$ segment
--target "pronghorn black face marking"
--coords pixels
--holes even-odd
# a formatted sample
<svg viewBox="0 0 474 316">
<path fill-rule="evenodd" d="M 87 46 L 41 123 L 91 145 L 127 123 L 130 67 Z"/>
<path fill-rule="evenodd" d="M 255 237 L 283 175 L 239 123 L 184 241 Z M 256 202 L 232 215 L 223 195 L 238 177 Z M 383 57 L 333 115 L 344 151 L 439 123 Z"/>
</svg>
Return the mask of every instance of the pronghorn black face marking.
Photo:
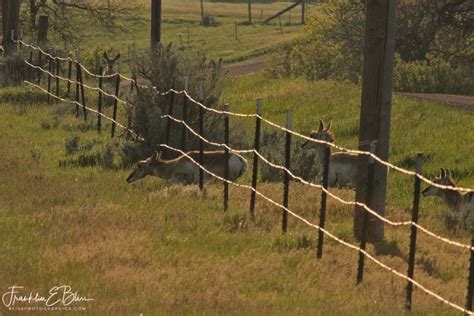
<svg viewBox="0 0 474 316">
<path fill-rule="evenodd" d="M 335 139 L 334 136 L 331 131 L 332 122 L 330 122 L 328 126 L 325 127 L 324 121 L 320 119 L 320 124 L 318 130 L 314 131 L 310 134 L 310 137 L 314 139 L 332 143 L 334 143 Z M 314 148 L 320 144 L 307 140 L 302 146 L 303 149 L 307 149 Z"/>
<path fill-rule="evenodd" d="M 153 169 L 150 167 L 154 164 L 158 164 L 161 160 L 161 153 L 156 152 L 156 154 L 144 160 L 138 162 L 137 165 L 137 169 L 130 174 L 126 181 L 129 183 L 136 181 L 145 177 L 148 175 L 153 175 Z"/>
<path fill-rule="evenodd" d="M 121 55 L 120 53 L 117 54 L 115 58 L 112 59 L 108 57 L 108 55 L 105 51 L 103 54 L 103 58 L 104 58 L 107 64 L 107 69 L 105 73 L 105 75 L 110 75 L 115 73 L 114 68 L 116 62 L 120 59 Z"/>
<path fill-rule="evenodd" d="M 450 186 L 454 187 L 457 185 L 454 181 L 451 176 L 451 173 L 449 169 L 441 168 L 440 175 L 436 177 L 432 180 L 434 183 L 446 186 Z M 439 188 L 431 185 L 424 189 L 422 193 L 424 197 L 433 196 L 441 196 L 445 190 Z"/>
</svg>

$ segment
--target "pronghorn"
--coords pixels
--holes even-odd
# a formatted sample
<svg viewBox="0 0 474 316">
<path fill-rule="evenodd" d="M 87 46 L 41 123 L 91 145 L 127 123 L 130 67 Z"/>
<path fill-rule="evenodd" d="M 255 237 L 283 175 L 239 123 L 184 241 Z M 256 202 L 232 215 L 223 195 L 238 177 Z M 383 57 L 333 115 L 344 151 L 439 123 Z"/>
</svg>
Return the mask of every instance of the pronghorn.
<svg viewBox="0 0 474 316">
<path fill-rule="evenodd" d="M 130 183 L 143 178 L 148 175 L 162 178 L 174 183 L 181 184 L 195 184 L 199 182 L 200 167 L 185 155 L 179 157 L 171 160 L 161 160 L 161 154 L 157 153 L 145 160 L 139 161 L 137 165 L 137 169 L 127 178 L 127 182 Z M 207 170 L 221 177 L 225 177 L 225 164 L 228 163 L 229 171 L 228 180 L 234 181 L 241 176 L 247 170 L 247 160 L 239 154 L 230 152 L 228 162 L 226 162 L 224 151 L 205 151 L 202 166 Z M 187 153 L 191 158 L 197 162 L 199 161 L 199 151 L 193 151 Z M 204 171 L 204 179 L 205 181 L 212 177 Z"/>
<path fill-rule="evenodd" d="M 342 152 L 330 154 L 328 185 L 332 187 L 349 187 L 355 189 L 357 182 L 358 163 L 360 159 L 368 159 L 365 157 L 359 158 L 358 155 Z M 316 148 L 316 162 L 319 166 L 318 170 L 321 176 L 324 169 L 324 163 L 325 149 L 330 145 L 316 143 L 311 141 L 307 141 L 302 146 L 303 149 L 307 149 Z M 311 138 L 331 143 L 335 143 L 335 139 L 330 129 L 332 124 L 332 122 L 325 128 L 323 120 L 320 120 L 320 124 L 317 131 L 313 131 L 310 135 Z"/>
<path fill-rule="evenodd" d="M 2 56 L 3 57 L 5 52 L 4 48 L 1 44 L 0 47 L 0 56 Z"/>
<path fill-rule="evenodd" d="M 435 196 L 441 197 L 445 203 L 453 213 L 463 218 L 464 224 L 466 224 L 466 221 L 469 217 L 474 215 L 474 191 L 464 193 L 451 189 L 444 189 L 436 187 L 437 186 L 429 185 L 422 193 L 424 197 Z M 432 180 L 434 183 L 446 186 L 456 187 L 456 183 L 452 180 L 451 173 L 448 169 L 441 168 L 440 175 Z"/>
<path fill-rule="evenodd" d="M 103 73 L 102 75 L 105 76 L 109 76 L 114 75 L 118 72 L 114 69 L 115 67 L 115 63 L 116 63 L 118 59 L 120 59 L 121 55 L 122 54 L 118 53 L 115 58 L 112 59 L 108 57 L 108 55 L 105 51 L 103 54 L 103 58 L 104 58 L 107 64 L 107 68 Z"/>
</svg>

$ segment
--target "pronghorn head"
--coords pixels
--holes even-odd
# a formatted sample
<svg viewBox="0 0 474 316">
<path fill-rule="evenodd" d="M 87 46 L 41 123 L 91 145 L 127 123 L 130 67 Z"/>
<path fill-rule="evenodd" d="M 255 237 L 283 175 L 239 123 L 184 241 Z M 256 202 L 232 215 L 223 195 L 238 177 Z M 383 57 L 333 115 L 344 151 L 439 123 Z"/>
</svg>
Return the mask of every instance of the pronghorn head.
<svg viewBox="0 0 474 316">
<path fill-rule="evenodd" d="M 143 178 L 149 175 L 153 175 L 154 174 L 154 170 L 153 166 L 157 164 L 159 162 L 161 162 L 161 154 L 160 152 L 156 152 L 155 154 L 148 158 L 144 160 L 139 161 L 137 164 L 137 169 L 131 173 L 127 180 L 128 184 Z"/>
<path fill-rule="evenodd" d="M 441 170 L 440 175 L 436 177 L 432 180 L 434 183 L 446 186 L 450 186 L 455 187 L 456 185 L 452 178 L 451 177 L 451 173 L 449 169 L 447 169 L 441 168 Z M 440 196 L 443 194 L 444 190 L 440 188 L 430 185 L 425 189 L 422 193 L 424 197 L 433 196 Z"/>
<path fill-rule="evenodd" d="M 314 131 L 310 134 L 310 137 L 314 139 L 323 141 L 333 143 L 335 140 L 334 136 L 331 131 L 332 122 L 330 122 L 328 126 L 325 126 L 324 122 L 321 118 L 320 123 L 318 130 Z M 315 148 L 318 146 L 324 146 L 311 141 L 306 141 L 302 146 L 303 149 L 308 149 Z"/>
<path fill-rule="evenodd" d="M 121 56 L 121 54 L 119 52 L 116 56 L 116 57 L 112 59 L 108 57 L 108 55 L 105 51 L 103 54 L 103 58 L 106 60 L 107 66 L 106 74 L 108 75 L 113 74 L 115 73 L 114 66 L 117 61 Z"/>
</svg>

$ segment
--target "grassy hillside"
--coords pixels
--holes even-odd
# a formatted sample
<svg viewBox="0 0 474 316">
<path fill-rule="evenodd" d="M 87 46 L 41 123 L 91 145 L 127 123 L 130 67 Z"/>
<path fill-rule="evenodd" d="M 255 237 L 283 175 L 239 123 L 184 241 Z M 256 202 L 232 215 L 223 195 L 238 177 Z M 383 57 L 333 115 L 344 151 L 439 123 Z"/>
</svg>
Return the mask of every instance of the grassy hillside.
<svg viewBox="0 0 474 316">
<path fill-rule="evenodd" d="M 55 284 L 68 284 L 81 293 L 96 300 L 85 305 L 91 313 L 150 314 L 263 314 L 401 314 L 403 309 L 405 283 L 369 262 L 364 283 L 355 287 L 357 253 L 332 242 L 326 242 L 324 258 L 320 261 L 314 259 L 316 232 L 291 218 L 287 237 L 280 237 L 280 209 L 258 200 L 255 223 L 243 221 L 247 214 L 249 192 L 231 187 L 231 204 L 229 213 L 222 213 L 222 184 L 209 184 L 204 195 L 194 187 L 170 186 L 162 180 L 148 178 L 131 185 L 124 181 L 131 170 L 113 170 L 100 167 L 60 167 L 60 163 L 72 158 L 66 145 L 72 136 L 79 136 L 79 151 L 104 150 L 109 142 L 107 131 L 98 136 L 91 125 L 75 119 L 69 106 L 65 104 L 46 105 L 37 94 L 26 89 L 0 90 L 0 146 L 2 153 L 0 164 L 0 235 L 2 242 L 0 257 L 0 288 L 5 289 L 13 284 L 25 286 L 27 290 L 46 292 Z M 329 82 L 310 83 L 300 80 L 270 80 L 260 76 L 234 78 L 223 95 L 234 111 L 253 113 L 256 96 L 264 98 L 264 116 L 282 124 L 286 108 L 294 109 L 294 128 L 305 133 L 315 127 L 320 117 L 333 121 L 338 144 L 356 148 L 359 94 L 357 87 Z M 440 166 L 451 167 L 463 186 L 474 186 L 473 132 L 471 127 L 474 114 L 423 102 L 417 102 L 394 97 L 391 162 L 411 168 L 414 154 L 420 150 L 429 156 L 425 169 L 427 174 L 434 174 Z M 464 305 L 468 252 L 435 241 L 421 234 L 415 276 L 425 285 L 460 305 Z M 406 269 L 409 228 L 386 229 L 386 244 L 369 250 L 384 262 L 404 273 Z M 387 217 L 395 219 L 409 218 L 412 180 L 391 172 Z M 421 224 L 452 239 L 468 242 L 470 237 L 464 232 L 448 232 L 441 223 L 445 207 L 436 199 L 422 200 Z M 319 192 L 291 183 L 290 208 L 314 222 L 318 219 Z M 355 243 L 352 236 L 352 209 L 329 201 L 328 228 L 340 238 Z M 414 314 L 454 314 L 453 310 L 415 289 Z M 258 186 L 264 193 L 279 201 L 282 195 L 282 184 L 266 183 Z M 337 189 L 339 195 L 352 200 L 353 193 Z M 250 129 L 253 121 L 231 122 Z"/>
<path fill-rule="evenodd" d="M 297 36 L 297 31 L 301 29 L 300 21 L 301 11 L 294 11 L 291 15 L 287 14 L 282 17 L 282 31 L 277 20 L 265 26 L 260 23 L 265 18 L 275 13 L 290 3 L 260 4 L 253 6 L 253 25 L 248 25 L 247 4 L 205 3 L 205 14 L 214 16 L 217 26 L 205 27 L 200 24 L 201 20 L 199 1 L 164 1 L 163 5 L 162 26 L 162 42 L 166 44 L 172 42 L 178 47 L 182 48 L 185 53 L 192 54 L 199 52 L 204 52 L 211 58 L 222 58 L 227 62 L 237 62 L 253 57 L 267 54 L 274 51 L 279 45 L 289 42 Z M 119 19 L 118 23 L 122 28 L 115 30 L 119 33 L 105 33 L 94 25 L 82 23 L 82 17 L 76 22 L 81 26 L 80 39 L 88 38 L 79 46 L 83 56 L 96 49 L 111 49 L 122 52 L 125 58 L 130 47 L 134 46 L 139 50 L 148 49 L 150 45 L 150 10 L 147 6 L 151 3 L 147 0 L 143 9 L 138 11 L 135 18 L 130 17 Z M 237 37 L 235 37 L 235 26 L 237 22 Z"/>
</svg>

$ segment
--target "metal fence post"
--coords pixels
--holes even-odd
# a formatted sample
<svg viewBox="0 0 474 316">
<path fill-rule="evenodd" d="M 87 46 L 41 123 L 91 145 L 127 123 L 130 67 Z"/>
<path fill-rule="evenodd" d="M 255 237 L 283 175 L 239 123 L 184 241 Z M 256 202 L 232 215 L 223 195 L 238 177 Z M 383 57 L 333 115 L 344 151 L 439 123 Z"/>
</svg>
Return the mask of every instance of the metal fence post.
<svg viewBox="0 0 474 316">
<path fill-rule="evenodd" d="M 71 84 L 72 74 L 72 60 L 69 60 L 68 65 L 68 80 L 67 84 L 66 97 L 70 97 Z"/>
<path fill-rule="evenodd" d="M 289 170 L 291 166 L 291 134 L 288 130 L 286 133 L 285 152 L 285 168 Z M 284 208 L 288 208 L 289 202 L 289 188 L 290 176 L 288 172 L 284 171 L 284 181 L 283 204 Z M 284 235 L 287 231 L 288 219 L 288 213 L 286 209 L 282 209 L 282 232 Z M 292 126 L 291 122 L 292 118 L 292 114 L 291 110 L 287 110 L 286 128 L 291 131 Z"/>
<path fill-rule="evenodd" d="M 79 108 L 80 98 L 79 100 L 80 90 L 79 86 L 80 78 L 79 79 L 80 68 L 79 63 L 76 58 L 76 77 L 75 92 L 76 110 L 76 118 L 79 117 Z"/>
<path fill-rule="evenodd" d="M 99 77 L 99 85 L 98 104 L 98 108 L 97 125 L 98 133 L 101 133 L 101 120 L 102 116 L 100 114 L 102 113 L 103 93 L 102 94 L 103 86 L 103 75 L 102 77 L 103 72 L 103 68 L 102 64 L 99 68 L 99 73 L 101 74 Z"/>
<path fill-rule="evenodd" d="M 408 270 L 407 274 L 408 278 L 413 279 L 414 274 L 415 260 L 416 249 L 417 235 L 417 227 L 412 224 L 411 227 L 410 245 L 408 263 Z M 420 198 L 421 186 L 421 181 L 419 177 L 415 175 L 414 188 L 413 204 L 412 215 L 412 223 L 418 223 Z M 413 282 L 408 281 L 406 289 L 406 298 L 405 307 L 409 312 L 412 306 L 412 302 Z M 420 152 L 416 157 L 416 173 L 421 175 L 422 171 L 422 160 L 423 156 Z"/>
<path fill-rule="evenodd" d="M 252 220 L 254 220 L 255 205 L 256 199 L 257 178 L 258 174 L 258 162 L 259 158 L 256 152 L 254 154 L 253 164 L 252 185 L 253 190 L 251 191 L 250 204 L 250 215 Z M 257 109 L 256 114 L 257 112 L 255 132 L 254 150 L 259 152 L 260 146 L 260 136 L 261 122 L 262 104 L 262 100 L 260 97 L 257 101 Z"/>
<path fill-rule="evenodd" d="M 363 279 L 365 256 L 363 252 L 366 248 L 367 239 L 369 222 L 369 213 L 365 210 L 362 230 L 362 234 L 361 238 L 359 255 L 357 277 L 357 284 L 361 283 Z M 375 165 L 375 161 L 372 157 L 368 157 L 369 162 L 368 171 L 367 193 L 366 200 L 366 204 L 370 207 L 372 196 L 372 190 L 373 190 L 372 186 L 374 174 Z M 370 151 L 373 155 L 375 152 L 375 146 L 377 142 L 373 141 L 370 146 Z"/>
<path fill-rule="evenodd" d="M 86 101 L 84 89 L 82 72 L 82 68 L 80 62 L 80 60 L 78 60 L 78 65 L 79 65 L 78 69 L 79 71 L 78 75 L 79 79 L 80 87 L 82 102 L 83 113 L 84 121 L 87 121 L 87 116 Z"/>
<path fill-rule="evenodd" d="M 183 94 L 182 120 L 185 124 L 187 120 L 188 104 L 188 99 L 186 94 Z M 186 153 L 186 136 L 187 130 L 186 126 L 182 123 L 181 140 L 181 150 Z M 184 89 L 187 93 L 188 89 L 189 79 L 188 77 L 184 77 Z"/>
<path fill-rule="evenodd" d="M 42 54 L 40 50 L 38 53 L 38 67 L 42 67 Z M 40 68 L 38 68 L 38 85 L 41 85 L 42 72 Z"/>
<path fill-rule="evenodd" d="M 170 145 L 170 139 L 171 127 L 172 123 L 173 123 L 171 118 L 168 118 L 167 121 L 165 139 L 165 143 L 166 145 Z M 170 92 L 171 94 L 169 97 L 170 102 L 169 104 L 168 111 L 168 115 L 172 117 L 173 116 L 174 104 L 175 94 L 174 92 Z M 174 89 L 175 84 L 173 79 L 172 89 Z"/>
<path fill-rule="evenodd" d="M 329 146 L 326 146 L 324 154 L 324 161 L 323 180 L 323 184 L 322 182 L 323 189 L 321 193 L 320 212 L 319 221 L 318 240 L 317 251 L 317 255 L 316 253 L 318 259 L 322 258 L 323 249 L 324 235 L 323 230 L 325 226 L 326 215 L 327 199 L 327 194 L 325 190 L 328 190 L 328 186 L 331 150 Z"/>
<path fill-rule="evenodd" d="M 59 58 L 57 59 L 56 60 L 56 96 L 60 97 L 59 96 L 60 84 L 59 76 L 60 74 L 61 62 Z M 59 99 L 58 100 L 59 102 Z"/>
<path fill-rule="evenodd" d="M 468 311 L 472 311 L 473 307 L 474 284 L 474 249 L 473 251 L 474 245 L 474 233 L 471 239 L 471 247 L 470 254 L 469 269 L 468 282 L 467 289 L 466 304 L 466 308 Z"/>
<path fill-rule="evenodd" d="M 52 59 L 50 58 L 48 58 L 48 65 L 47 84 L 48 97 L 47 99 L 49 104 L 51 100 L 51 82 L 52 76 L 51 78 L 52 68 Z"/>
<path fill-rule="evenodd" d="M 224 118 L 224 142 L 228 147 L 229 145 L 229 133 L 230 129 L 229 122 L 229 115 L 225 113 Z M 226 180 L 229 180 L 229 157 L 230 159 L 229 150 L 226 146 L 224 149 L 225 153 L 225 160 L 226 162 L 224 172 L 224 176 Z M 229 190 L 229 186 L 228 182 L 224 181 L 224 211 L 227 211 L 228 209 Z M 224 109 L 224 111 L 229 112 L 229 105 L 230 104 L 226 103 Z"/>
<path fill-rule="evenodd" d="M 201 106 L 199 106 L 199 133 L 203 138 L 204 136 L 204 108 Z M 199 142 L 199 164 L 201 164 L 201 166 L 204 166 L 204 141 L 200 137 Z M 204 171 L 201 167 L 200 169 L 199 176 L 199 187 L 201 191 L 204 189 Z M 204 82 L 200 82 L 199 91 L 199 98 L 200 102 L 204 104 Z"/>
</svg>

